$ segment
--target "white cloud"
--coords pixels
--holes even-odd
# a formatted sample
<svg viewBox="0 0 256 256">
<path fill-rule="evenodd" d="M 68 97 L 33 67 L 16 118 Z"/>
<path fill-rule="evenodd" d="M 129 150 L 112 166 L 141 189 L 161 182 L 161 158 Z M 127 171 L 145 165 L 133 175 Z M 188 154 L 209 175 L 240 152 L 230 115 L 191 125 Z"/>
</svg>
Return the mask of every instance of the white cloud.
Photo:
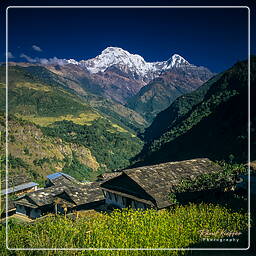
<svg viewBox="0 0 256 256">
<path fill-rule="evenodd" d="M 39 46 L 33 45 L 32 44 L 32 49 L 38 52 L 42 52 L 42 50 Z"/>
<path fill-rule="evenodd" d="M 9 59 L 15 58 L 15 57 L 11 52 L 7 52 L 7 54 L 6 54 Z"/>
<path fill-rule="evenodd" d="M 25 54 L 21 54 L 20 56 L 21 58 L 25 58 L 28 62 L 35 63 L 39 63 L 43 65 L 52 65 L 50 64 L 57 65 L 63 65 L 68 64 L 67 60 L 65 59 L 58 59 L 57 57 L 49 58 L 50 59 L 42 58 L 37 58 L 39 57 L 33 58 Z"/>
<path fill-rule="evenodd" d="M 65 59 L 59 59 L 56 57 L 52 57 L 54 58 L 49 58 L 48 61 L 49 63 L 47 64 L 54 64 L 63 65 L 68 64 L 67 60 Z"/>
<path fill-rule="evenodd" d="M 22 53 L 20 56 L 21 58 L 25 58 L 28 62 L 33 62 L 31 63 L 38 62 L 38 58 L 31 58 L 31 57 L 27 55 Z"/>
</svg>

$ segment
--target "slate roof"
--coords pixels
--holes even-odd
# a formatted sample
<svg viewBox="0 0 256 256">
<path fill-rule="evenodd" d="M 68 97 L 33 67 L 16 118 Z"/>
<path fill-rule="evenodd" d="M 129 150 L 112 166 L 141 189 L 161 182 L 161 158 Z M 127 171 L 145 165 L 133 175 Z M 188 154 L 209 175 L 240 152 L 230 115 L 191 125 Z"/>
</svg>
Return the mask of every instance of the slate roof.
<svg viewBox="0 0 256 256">
<path fill-rule="evenodd" d="M 118 176 L 122 174 L 122 172 L 112 172 L 110 173 L 104 173 L 98 176 L 98 179 L 104 181 L 111 179 Z"/>
<path fill-rule="evenodd" d="M 57 172 L 46 176 L 46 178 L 50 179 L 51 180 L 55 179 L 59 177 L 63 176 L 70 180 L 74 180 L 75 179 L 71 176 L 62 172 Z"/>
<path fill-rule="evenodd" d="M 67 186 L 77 183 L 79 183 L 74 180 L 71 180 L 64 176 L 58 176 L 55 178 L 50 180 L 53 185 L 56 186 Z"/>
<path fill-rule="evenodd" d="M 104 196 L 100 187 L 101 182 L 90 182 L 80 185 L 75 185 L 70 183 L 68 186 L 52 186 L 44 189 L 29 193 L 20 199 L 16 200 L 15 203 L 26 205 L 31 204 L 41 207 L 40 206 L 48 205 L 54 203 L 57 198 L 60 199 L 63 194 L 66 194 L 71 199 L 71 203 L 77 206 L 97 201 L 103 200 Z"/>
<path fill-rule="evenodd" d="M 27 176 L 19 173 L 20 174 L 17 174 L 9 175 L 8 180 L 8 187 L 10 187 L 17 186 L 23 184 L 28 183 L 32 180 Z M 1 182 L 1 188 L 4 189 L 6 188 L 6 182 L 4 177 L 2 177 Z"/>
<path fill-rule="evenodd" d="M 58 173 L 49 174 L 51 175 L 46 176 L 51 182 L 52 184 L 57 186 L 58 185 L 67 185 L 71 183 L 75 183 L 77 184 L 81 182 L 79 182 L 74 178 L 67 174 L 60 172 L 56 172 Z"/>
<path fill-rule="evenodd" d="M 187 178 L 195 178 L 199 175 L 213 172 L 221 170 L 221 167 L 213 162 L 206 158 L 200 158 L 196 159 L 188 160 L 176 162 L 169 162 L 156 165 L 139 167 L 138 168 L 128 169 L 122 171 L 122 175 L 126 175 L 130 178 L 136 183 L 149 195 L 154 199 L 157 208 L 162 208 L 170 206 L 170 202 L 168 199 L 168 195 L 171 189 L 175 188 L 182 179 Z M 115 178 L 105 182 L 108 183 L 108 188 L 111 188 L 111 180 L 117 179 Z M 102 186 L 104 189 L 104 182 Z M 114 190 L 118 190 L 115 187 Z"/>
<path fill-rule="evenodd" d="M 25 199 L 24 198 L 29 202 L 38 206 L 48 205 L 49 204 L 53 203 L 56 196 L 64 192 L 64 187 L 60 186 L 53 186 L 51 187 L 39 190 L 27 194 L 21 199 Z M 17 199 L 16 202 L 24 202 L 20 199 Z"/>
<path fill-rule="evenodd" d="M 88 182 L 80 186 L 71 186 L 66 188 L 68 189 L 65 189 L 66 192 L 70 197 L 76 205 L 80 205 L 97 201 L 103 200 L 104 198 L 104 196 L 102 190 L 100 186 L 101 182 Z"/>
<path fill-rule="evenodd" d="M 15 208 L 14 201 L 10 199 L 8 199 L 8 211 L 14 210 Z M 6 212 L 6 200 L 1 200 L 1 207 L 3 207 L 3 213 L 2 214 Z"/>
<path fill-rule="evenodd" d="M 40 185 L 34 182 L 28 182 L 30 183 L 21 184 L 14 187 L 8 187 L 8 189 L 5 189 L 1 190 L 1 194 L 4 195 L 17 192 L 27 189 Z"/>
</svg>

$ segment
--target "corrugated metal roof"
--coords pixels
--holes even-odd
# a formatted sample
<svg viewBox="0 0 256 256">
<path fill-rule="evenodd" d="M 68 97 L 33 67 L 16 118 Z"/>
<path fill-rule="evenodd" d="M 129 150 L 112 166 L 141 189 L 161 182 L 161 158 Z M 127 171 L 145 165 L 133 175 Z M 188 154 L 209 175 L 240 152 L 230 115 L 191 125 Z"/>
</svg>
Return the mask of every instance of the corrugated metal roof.
<svg viewBox="0 0 256 256">
<path fill-rule="evenodd" d="M 57 172 L 52 174 L 51 174 L 47 176 L 46 177 L 51 180 L 55 179 L 62 176 L 66 177 L 70 179 L 75 179 L 69 175 L 62 172 Z"/>
<path fill-rule="evenodd" d="M 20 191 L 26 189 L 31 188 L 35 186 L 36 186 L 40 185 L 34 182 L 28 182 L 30 183 L 25 183 L 14 187 L 10 187 L 7 189 L 5 189 L 1 190 L 1 194 L 4 195 Z"/>
</svg>

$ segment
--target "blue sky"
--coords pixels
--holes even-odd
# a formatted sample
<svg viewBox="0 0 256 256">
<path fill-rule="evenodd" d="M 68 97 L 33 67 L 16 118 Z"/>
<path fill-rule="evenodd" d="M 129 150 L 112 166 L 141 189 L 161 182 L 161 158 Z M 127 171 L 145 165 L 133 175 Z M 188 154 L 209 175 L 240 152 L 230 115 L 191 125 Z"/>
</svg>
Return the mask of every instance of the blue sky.
<svg viewBox="0 0 256 256">
<path fill-rule="evenodd" d="M 248 36 L 247 31 L 248 26 L 247 21 L 248 10 L 240 8 L 217 9 L 213 8 L 206 9 L 122 9 L 49 9 L 9 9 L 9 48 L 11 61 L 25 61 L 25 57 L 32 61 L 36 58 L 73 58 L 77 60 L 92 58 L 99 54 L 105 48 L 109 46 L 116 46 L 141 55 L 147 61 L 158 61 L 167 60 L 174 53 L 179 54 L 193 64 L 205 66 L 216 72 L 222 71 L 233 65 L 236 61 L 246 59 L 247 55 Z"/>
</svg>

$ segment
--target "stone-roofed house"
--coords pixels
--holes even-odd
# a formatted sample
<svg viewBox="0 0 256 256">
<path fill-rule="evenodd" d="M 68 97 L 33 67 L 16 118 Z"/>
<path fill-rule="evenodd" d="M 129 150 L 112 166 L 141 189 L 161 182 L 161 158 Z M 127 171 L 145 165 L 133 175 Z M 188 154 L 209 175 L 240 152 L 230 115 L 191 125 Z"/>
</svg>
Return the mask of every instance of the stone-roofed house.
<svg viewBox="0 0 256 256">
<path fill-rule="evenodd" d="M 45 177 L 47 178 L 46 185 L 48 187 L 58 185 L 66 185 L 72 183 L 80 183 L 77 180 L 69 175 L 62 172 L 58 172 L 51 174 Z"/>
<path fill-rule="evenodd" d="M 10 187 L 9 186 L 7 190 L 6 188 L 2 190 L 1 191 L 1 195 L 4 195 L 9 194 L 7 195 L 14 194 L 20 195 L 22 194 L 33 191 L 36 191 L 39 184 L 34 182 L 29 182 L 27 183 L 26 183 Z"/>
<path fill-rule="evenodd" d="M 160 209 L 168 207 L 172 205 L 172 203 L 169 199 L 169 193 L 179 184 L 182 179 L 195 179 L 198 175 L 205 174 L 217 171 L 221 171 L 221 167 L 206 158 L 202 158 L 198 159 L 195 159 L 177 162 L 169 162 L 156 165 L 139 167 L 137 168 L 123 170 L 121 175 L 119 175 L 102 183 L 101 187 L 102 187 L 105 197 L 105 203 L 122 208 L 127 207 L 147 209 L 145 208 L 153 208 Z"/>
<path fill-rule="evenodd" d="M 22 175 L 15 175 L 9 176 L 9 178 L 7 184 L 8 187 L 6 187 L 6 181 L 3 179 L 1 182 L 1 215 L 0 217 L 3 218 L 7 215 L 10 216 L 15 213 L 15 206 L 13 200 L 13 196 L 21 196 L 29 192 L 36 191 L 38 188 L 38 183 L 33 182 L 32 183 L 28 177 L 21 174 Z M 6 204 L 6 198 L 8 195 L 8 204 Z"/>
<path fill-rule="evenodd" d="M 16 213 L 22 214 L 26 215 L 31 218 L 36 218 L 40 217 L 45 214 L 58 212 L 59 213 L 70 212 L 78 210 L 82 210 L 93 209 L 100 205 L 104 204 L 104 196 L 102 190 L 100 186 L 101 182 L 93 182 L 81 183 L 75 180 L 74 178 L 70 179 L 66 179 L 65 175 L 58 175 L 53 179 L 51 179 L 52 185 L 43 189 L 30 193 L 29 193 L 15 201 L 16 209 Z"/>
<path fill-rule="evenodd" d="M 18 174 L 14 175 L 9 175 L 7 182 L 8 188 L 6 188 L 6 181 L 3 176 L 3 178 L 1 181 L 1 194 L 2 196 L 14 194 L 19 195 L 29 192 L 37 190 L 38 184 L 34 182 L 31 182 L 31 179 L 28 177 L 22 174 L 16 175 Z"/>
</svg>

